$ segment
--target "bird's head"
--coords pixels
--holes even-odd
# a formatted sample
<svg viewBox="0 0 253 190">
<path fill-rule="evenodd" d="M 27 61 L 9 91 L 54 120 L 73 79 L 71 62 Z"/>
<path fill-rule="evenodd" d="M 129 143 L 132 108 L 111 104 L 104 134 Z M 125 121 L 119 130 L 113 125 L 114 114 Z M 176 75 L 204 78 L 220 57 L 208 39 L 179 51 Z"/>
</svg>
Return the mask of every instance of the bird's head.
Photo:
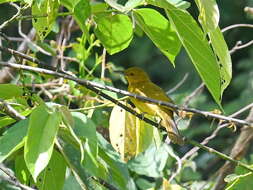
<svg viewBox="0 0 253 190">
<path fill-rule="evenodd" d="M 150 81 L 148 74 L 143 70 L 141 68 L 137 67 L 131 67 L 124 71 L 124 74 L 129 84 L 144 82 Z"/>
</svg>

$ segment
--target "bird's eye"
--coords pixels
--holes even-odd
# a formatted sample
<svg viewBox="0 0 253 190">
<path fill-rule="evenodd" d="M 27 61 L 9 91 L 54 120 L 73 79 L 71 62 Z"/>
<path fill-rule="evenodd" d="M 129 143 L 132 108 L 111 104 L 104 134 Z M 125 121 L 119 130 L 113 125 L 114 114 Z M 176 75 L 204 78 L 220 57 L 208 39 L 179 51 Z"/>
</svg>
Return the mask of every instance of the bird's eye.
<svg viewBox="0 0 253 190">
<path fill-rule="evenodd" d="M 134 76 L 134 73 L 131 73 L 128 75 L 133 76 Z"/>
</svg>

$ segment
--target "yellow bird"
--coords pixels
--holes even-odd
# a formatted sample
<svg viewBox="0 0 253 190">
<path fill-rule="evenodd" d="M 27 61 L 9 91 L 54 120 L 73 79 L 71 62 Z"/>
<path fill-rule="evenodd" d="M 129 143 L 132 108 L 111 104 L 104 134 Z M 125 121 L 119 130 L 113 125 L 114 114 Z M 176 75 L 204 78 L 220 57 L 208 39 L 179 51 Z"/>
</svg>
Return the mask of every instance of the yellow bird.
<svg viewBox="0 0 253 190">
<path fill-rule="evenodd" d="M 147 97 L 154 99 L 173 103 L 173 102 L 160 87 L 153 83 L 150 79 L 147 73 L 140 68 L 138 67 L 132 67 L 127 69 L 124 73 L 129 85 L 128 86 L 128 91 L 132 93 Z M 174 143 L 182 145 L 184 143 L 182 138 L 180 135 L 173 117 L 173 110 L 174 109 L 163 106 L 142 101 L 131 97 L 130 99 L 138 109 L 142 112 L 153 116 L 157 116 L 161 118 L 161 125 L 165 127 L 168 133 L 170 140 Z"/>
</svg>

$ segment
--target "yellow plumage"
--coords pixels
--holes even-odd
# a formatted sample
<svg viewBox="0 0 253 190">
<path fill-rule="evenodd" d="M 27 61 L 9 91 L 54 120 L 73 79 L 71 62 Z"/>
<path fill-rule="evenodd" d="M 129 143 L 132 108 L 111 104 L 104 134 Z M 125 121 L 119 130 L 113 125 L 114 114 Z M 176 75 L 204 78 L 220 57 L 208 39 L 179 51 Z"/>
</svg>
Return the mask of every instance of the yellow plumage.
<svg viewBox="0 0 253 190">
<path fill-rule="evenodd" d="M 141 68 L 135 67 L 131 67 L 124 72 L 127 80 L 129 84 L 128 89 L 129 92 L 143 96 L 158 100 L 169 102 L 173 102 L 160 87 L 154 84 L 150 79 L 146 72 L 144 72 Z M 180 135 L 175 122 L 173 118 L 173 109 L 166 107 L 150 103 L 136 99 L 131 97 L 130 99 L 134 104 L 141 112 L 146 113 L 153 116 L 157 116 L 161 118 L 161 125 L 165 127 L 168 133 L 168 135 L 172 142 L 175 143 L 182 145 L 183 141 Z"/>
</svg>

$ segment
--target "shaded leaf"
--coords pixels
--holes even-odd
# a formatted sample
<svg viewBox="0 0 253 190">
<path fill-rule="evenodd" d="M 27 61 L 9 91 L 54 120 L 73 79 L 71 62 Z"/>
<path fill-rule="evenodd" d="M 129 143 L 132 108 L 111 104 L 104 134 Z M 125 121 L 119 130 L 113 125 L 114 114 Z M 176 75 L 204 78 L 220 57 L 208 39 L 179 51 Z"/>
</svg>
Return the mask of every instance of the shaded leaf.
<svg viewBox="0 0 253 190">
<path fill-rule="evenodd" d="M 24 92 L 22 87 L 20 86 L 19 86 L 12 84 L 0 84 L 0 98 L 3 99 L 9 99 L 22 96 Z"/>
<path fill-rule="evenodd" d="M 27 134 L 28 124 L 28 119 L 24 120 L 22 120 L 18 122 L 6 131 L 0 138 L 0 163 L 2 162 L 10 155 L 15 151 L 22 147 L 24 144 L 24 136 L 25 138 Z"/>
<path fill-rule="evenodd" d="M 65 178 L 66 169 L 66 165 L 65 161 L 61 155 L 61 154 L 54 150 L 50 160 L 47 166 L 39 176 L 36 184 L 39 189 L 40 190 L 62 190 L 64 184 Z"/>
<path fill-rule="evenodd" d="M 165 167 L 168 156 L 168 151 L 167 153 L 166 146 L 168 146 L 164 144 L 159 147 L 156 147 L 153 143 L 146 151 L 140 154 L 135 158 L 129 161 L 128 164 L 129 169 L 141 175 L 145 175 L 151 177 L 162 177 L 163 175 L 162 170 L 163 172 L 164 167 Z"/>
</svg>

